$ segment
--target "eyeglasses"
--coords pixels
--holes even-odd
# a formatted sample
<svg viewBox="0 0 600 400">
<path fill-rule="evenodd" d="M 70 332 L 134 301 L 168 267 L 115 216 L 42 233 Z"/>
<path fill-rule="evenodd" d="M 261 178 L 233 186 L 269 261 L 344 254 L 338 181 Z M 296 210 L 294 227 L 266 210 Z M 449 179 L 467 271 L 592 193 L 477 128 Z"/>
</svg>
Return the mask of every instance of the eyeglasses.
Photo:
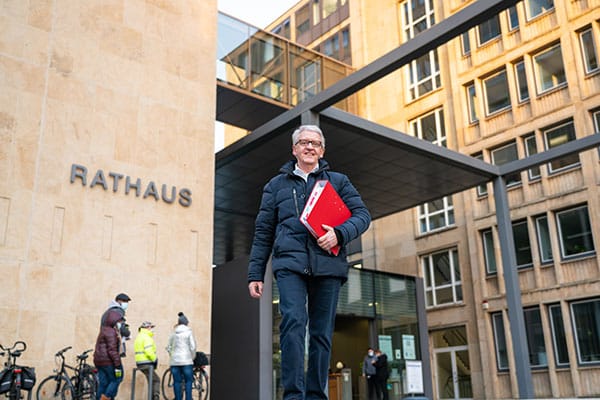
<svg viewBox="0 0 600 400">
<path fill-rule="evenodd" d="M 321 148 L 322 146 L 322 142 L 317 140 L 300 140 L 296 142 L 296 145 L 299 145 L 303 147 L 308 147 L 306 146 L 310 145 L 314 148 Z"/>
</svg>

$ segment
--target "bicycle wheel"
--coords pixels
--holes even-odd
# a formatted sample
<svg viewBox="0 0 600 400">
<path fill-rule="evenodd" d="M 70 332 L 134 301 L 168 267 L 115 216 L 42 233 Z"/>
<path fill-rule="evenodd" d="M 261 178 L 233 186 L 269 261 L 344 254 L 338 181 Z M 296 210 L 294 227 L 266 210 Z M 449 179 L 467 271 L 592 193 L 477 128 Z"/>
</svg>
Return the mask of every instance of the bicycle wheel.
<svg viewBox="0 0 600 400">
<path fill-rule="evenodd" d="M 71 378 L 74 390 L 74 398 L 81 400 L 95 400 L 97 387 L 96 386 L 96 381 L 95 376 L 89 375 L 83 375 L 81 384 L 79 384 L 79 377 L 76 376 Z"/>
<path fill-rule="evenodd" d="M 72 400 L 74 397 L 74 391 L 71 382 L 63 376 L 58 376 L 50 376 L 44 379 L 38 386 L 36 393 L 36 400 Z"/>
<path fill-rule="evenodd" d="M 198 369 L 198 370 L 194 372 L 194 394 L 193 396 L 196 400 L 196 392 L 198 400 L 207 400 L 209 395 L 209 382 L 208 375 L 206 371 L 202 369 Z"/>
<path fill-rule="evenodd" d="M 167 368 L 163 374 L 161 381 L 161 387 L 163 398 L 167 400 L 174 400 L 173 379 L 172 374 L 170 368 Z"/>
</svg>

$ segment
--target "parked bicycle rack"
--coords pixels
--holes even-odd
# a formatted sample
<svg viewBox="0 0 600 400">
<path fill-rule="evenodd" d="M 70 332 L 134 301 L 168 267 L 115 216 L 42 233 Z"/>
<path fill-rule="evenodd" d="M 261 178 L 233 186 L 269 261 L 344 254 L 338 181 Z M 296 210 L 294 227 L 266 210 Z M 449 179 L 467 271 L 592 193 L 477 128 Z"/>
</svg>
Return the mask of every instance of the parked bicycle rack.
<svg viewBox="0 0 600 400">
<path fill-rule="evenodd" d="M 145 365 L 133 368 L 132 378 L 131 393 L 131 400 L 135 400 L 136 371 L 141 371 L 147 369 L 149 370 L 148 379 L 148 400 L 153 400 L 152 395 L 153 397 L 152 388 L 153 386 L 154 366 L 153 364 Z"/>
</svg>

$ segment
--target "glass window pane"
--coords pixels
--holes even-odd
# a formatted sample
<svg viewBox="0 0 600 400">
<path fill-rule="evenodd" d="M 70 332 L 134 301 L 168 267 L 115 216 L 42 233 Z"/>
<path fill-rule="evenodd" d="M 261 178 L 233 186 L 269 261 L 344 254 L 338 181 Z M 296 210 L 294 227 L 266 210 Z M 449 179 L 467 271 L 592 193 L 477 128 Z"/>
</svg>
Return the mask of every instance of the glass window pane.
<svg viewBox="0 0 600 400">
<path fill-rule="evenodd" d="M 556 45 L 533 57 L 534 62 L 536 69 L 538 89 L 538 93 L 542 93 L 546 91 L 566 83 L 566 78 L 560 45 Z"/>
<path fill-rule="evenodd" d="M 527 339 L 529 354 L 530 365 L 533 367 L 543 367 L 547 366 L 547 356 L 544 339 L 542 323 L 541 322 L 541 313 L 538 307 L 524 310 L 524 316 Z"/>
<path fill-rule="evenodd" d="M 516 256 L 517 266 L 519 268 L 527 267 L 532 265 L 532 260 L 531 249 L 526 220 L 521 222 L 513 223 L 513 236 Z"/>
<path fill-rule="evenodd" d="M 491 151 L 492 160 L 493 164 L 498 165 L 502 165 L 508 163 L 512 161 L 518 160 L 518 153 L 517 149 L 516 142 L 513 142 L 508 144 L 501 147 L 495 149 Z M 507 186 L 511 186 L 520 183 L 521 181 L 520 173 L 515 173 L 510 175 L 505 176 Z"/>
<path fill-rule="evenodd" d="M 506 341 L 503 321 L 501 313 L 493 313 L 492 316 L 492 320 L 494 335 L 496 351 L 497 368 L 502 371 L 508 369 L 508 359 Z"/>
<path fill-rule="evenodd" d="M 478 120 L 475 104 L 476 95 L 475 88 L 474 84 L 469 84 L 466 88 L 467 98 L 467 102 L 469 114 L 469 121 L 472 123 L 477 122 Z"/>
<path fill-rule="evenodd" d="M 597 57 L 595 44 L 594 40 L 594 36 L 591 28 L 580 33 L 580 42 L 582 47 L 583 57 L 584 60 L 586 73 L 590 73 L 598 70 L 598 61 Z"/>
<path fill-rule="evenodd" d="M 551 246 L 549 230 L 547 217 L 546 215 L 535 218 L 536 223 L 537 233 L 538 245 L 540 253 L 541 263 L 548 263 L 553 261 L 552 249 Z"/>
<path fill-rule="evenodd" d="M 500 26 L 499 16 L 497 15 L 480 24 L 477 29 L 479 37 L 479 44 L 482 45 L 487 42 L 499 36 L 501 31 Z"/>
<path fill-rule="evenodd" d="M 484 81 L 484 86 L 486 98 L 487 113 L 490 114 L 507 108 L 511 105 L 506 71 L 503 71 L 485 80 Z"/>
<path fill-rule="evenodd" d="M 465 32 L 461 35 L 462 53 L 463 55 L 467 55 L 471 53 L 471 48 L 469 36 L 469 31 Z"/>
<path fill-rule="evenodd" d="M 525 65 L 523 61 L 519 61 L 515 66 L 515 75 L 517 80 L 517 84 L 519 95 L 519 102 L 523 102 L 529 99 L 529 95 L 526 76 Z"/>
<path fill-rule="evenodd" d="M 526 155 L 531 156 L 537 154 L 537 143 L 535 135 L 531 135 L 524 138 L 525 144 Z M 540 167 L 538 166 L 529 169 L 528 172 L 529 179 L 532 180 L 539 179 L 541 175 Z"/>
<path fill-rule="evenodd" d="M 546 143 L 546 148 L 549 149 L 556 147 L 571 141 L 576 140 L 576 136 L 573 122 L 572 121 L 544 131 Z M 553 160 L 549 165 L 549 172 L 555 172 L 559 170 L 568 168 L 579 164 L 579 154 L 574 154 Z"/>
<path fill-rule="evenodd" d="M 477 187 L 477 192 L 478 196 L 483 196 L 487 195 L 487 184 L 482 184 Z M 481 160 L 483 160 L 483 155 L 480 153 L 472 156 L 475 158 Z"/>
<path fill-rule="evenodd" d="M 550 317 L 553 343 L 555 355 L 555 361 L 558 367 L 569 365 L 569 360 L 564 325 L 561 308 L 559 304 L 548 306 Z"/>
<path fill-rule="evenodd" d="M 446 252 L 443 253 L 439 253 L 432 256 L 433 260 L 434 274 L 434 281 L 436 286 L 447 284 L 452 282 L 449 254 Z"/>
<path fill-rule="evenodd" d="M 484 254 L 486 269 L 487 274 L 495 274 L 497 271 L 493 237 L 492 230 L 487 230 L 482 232 L 483 246 L 484 250 Z"/>
<path fill-rule="evenodd" d="M 509 24 L 509 28 L 511 31 L 517 29 L 519 26 L 518 14 L 517 11 L 516 6 L 510 6 L 508 10 Z"/>
<path fill-rule="evenodd" d="M 584 364 L 600 362 L 600 299 L 573 303 L 571 305 L 573 324 L 575 328 L 576 343 L 579 363 Z"/>
<path fill-rule="evenodd" d="M 593 252 L 595 249 L 592 235 L 587 206 L 574 209 L 563 211 L 556 214 L 560 240 L 561 240 L 561 251 L 563 257 L 568 257 L 584 253 Z"/>
<path fill-rule="evenodd" d="M 554 8 L 553 0 L 526 0 L 526 7 L 528 18 L 531 19 L 549 10 Z"/>
</svg>

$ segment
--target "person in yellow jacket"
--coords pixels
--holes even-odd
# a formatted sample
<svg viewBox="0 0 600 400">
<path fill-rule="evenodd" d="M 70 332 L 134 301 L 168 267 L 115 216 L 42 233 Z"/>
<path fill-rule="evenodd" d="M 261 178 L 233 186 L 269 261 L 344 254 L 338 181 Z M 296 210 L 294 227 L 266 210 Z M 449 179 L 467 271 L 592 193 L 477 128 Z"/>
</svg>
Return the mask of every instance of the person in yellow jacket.
<svg viewBox="0 0 600 400">
<path fill-rule="evenodd" d="M 150 383 L 150 370 L 149 366 L 154 366 L 152 378 L 152 386 L 153 400 L 160 400 L 160 382 L 159 377 L 156 372 L 157 362 L 156 344 L 153 338 L 154 333 L 152 330 L 155 326 L 151 321 L 145 321 L 140 326 L 134 343 L 135 359 L 137 367 L 141 369 L 142 372 Z"/>
</svg>

